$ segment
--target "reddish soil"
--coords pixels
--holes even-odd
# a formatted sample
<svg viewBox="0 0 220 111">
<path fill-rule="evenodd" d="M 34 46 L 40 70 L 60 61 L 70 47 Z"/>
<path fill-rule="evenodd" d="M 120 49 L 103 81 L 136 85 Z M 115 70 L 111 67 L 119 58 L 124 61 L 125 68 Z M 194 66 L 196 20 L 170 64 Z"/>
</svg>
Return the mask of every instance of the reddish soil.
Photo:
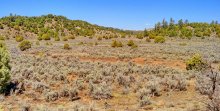
<svg viewBox="0 0 220 111">
<path fill-rule="evenodd" d="M 124 62 L 133 62 L 140 65 L 146 65 L 144 64 L 151 65 L 160 65 L 168 67 L 176 68 L 185 70 L 186 68 L 185 62 L 182 60 L 171 60 L 155 58 L 143 58 L 143 57 L 128 59 L 130 58 L 120 59 L 116 57 L 93 57 L 83 56 L 81 55 L 86 55 L 84 54 L 80 55 L 82 56 L 78 55 L 78 56 L 81 61 L 90 62 L 105 62 L 109 63 Z M 71 53 L 60 54 L 53 53 L 55 54 L 49 55 L 53 58 L 65 56 L 70 56 L 68 57 L 75 56 Z M 36 51 L 35 53 L 29 53 L 31 56 L 32 54 L 36 55 Z"/>
<path fill-rule="evenodd" d="M 151 65 L 161 65 L 174 68 L 185 69 L 186 67 L 185 63 L 183 62 L 185 61 L 179 60 L 171 60 L 159 59 L 155 59 L 139 58 L 135 58 L 128 60 L 130 59 L 120 59 L 112 57 L 99 58 L 87 57 L 80 57 L 81 62 L 82 61 L 95 62 L 99 61 L 97 62 L 107 62 L 111 63 L 120 62 L 126 62 L 130 61 L 140 65 L 148 64 Z"/>
</svg>

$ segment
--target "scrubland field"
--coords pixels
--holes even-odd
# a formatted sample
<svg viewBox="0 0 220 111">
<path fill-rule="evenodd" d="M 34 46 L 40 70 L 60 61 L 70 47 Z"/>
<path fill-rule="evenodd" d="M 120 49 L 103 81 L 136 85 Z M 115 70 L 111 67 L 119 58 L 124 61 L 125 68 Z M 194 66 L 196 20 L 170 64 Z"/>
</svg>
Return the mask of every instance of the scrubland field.
<svg viewBox="0 0 220 111">
<path fill-rule="evenodd" d="M 2 20 L 4 28 L 0 29 L 0 33 L 4 39 L 0 40 L 4 43 L 10 57 L 10 78 L 1 87 L 3 90 L 0 96 L 0 110 L 7 111 L 142 111 L 146 110 L 153 111 L 207 111 L 205 110 L 219 111 L 220 100 L 219 97 L 219 81 L 220 39 L 214 35 L 207 37 L 194 37 L 190 38 L 170 37 L 164 35 L 165 41 L 160 43 L 155 42 L 157 39 L 146 37 L 140 38 L 137 31 L 131 34 L 128 32 L 122 32 L 117 30 L 101 29 L 95 34 L 85 37 L 80 34 L 73 37 L 64 38 L 59 40 L 40 38 L 43 34 L 39 35 L 34 32 L 21 28 L 24 25 L 18 25 L 19 30 L 14 27 L 9 26 Z M 114 32 L 114 36 L 120 36 L 110 38 L 103 36 L 107 32 Z M 49 23 L 54 24 L 54 17 L 51 22 L 45 22 L 45 28 Z M 64 34 L 69 35 L 68 31 L 64 29 Z M 100 30 L 105 30 L 100 34 Z M 1 73 L 4 73 L 1 68 Z M 59 32 L 58 36 L 61 36 Z"/>
</svg>

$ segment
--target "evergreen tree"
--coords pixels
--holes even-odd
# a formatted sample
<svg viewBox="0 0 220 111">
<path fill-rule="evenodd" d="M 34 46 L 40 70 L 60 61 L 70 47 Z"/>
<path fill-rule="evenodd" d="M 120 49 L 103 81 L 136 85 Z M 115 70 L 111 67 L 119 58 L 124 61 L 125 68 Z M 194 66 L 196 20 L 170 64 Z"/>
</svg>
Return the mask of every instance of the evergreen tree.
<svg viewBox="0 0 220 111">
<path fill-rule="evenodd" d="M 175 22 L 172 17 L 171 19 L 170 17 L 170 22 L 169 26 L 172 28 L 174 26 Z"/>
<path fill-rule="evenodd" d="M 179 27 L 182 28 L 183 26 L 183 20 L 181 18 L 178 22 Z"/>
<path fill-rule="evenodd" d="M 148 37 L 149 35 L 149 33 L 146 28 L 144 31 L 144 37 Z"/>
<path fill-rule="evenodd" d="M 168 24 L 166 20 L 164 18 L 162 22 L 162 27 L 165 28 L 169 27 L 168 26 Z"/>
<path fill-rule="evenodd" d="M 155 26 L 155 30 L 159 30 L 161 26 L 161 23 L 159 21 Z"/>
</svg>

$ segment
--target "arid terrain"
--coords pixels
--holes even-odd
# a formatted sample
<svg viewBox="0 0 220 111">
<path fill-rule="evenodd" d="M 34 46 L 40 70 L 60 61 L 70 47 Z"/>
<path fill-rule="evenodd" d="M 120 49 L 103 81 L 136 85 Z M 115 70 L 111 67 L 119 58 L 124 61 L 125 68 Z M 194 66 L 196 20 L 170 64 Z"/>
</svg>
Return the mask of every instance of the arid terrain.
<svg viewBox="0 0 220 111">
<path fill-rule="evenodd" d="M 52 42 L 52 45 L 48 45 L 43 41 L 38 45 L 35 44 L 35 40 L 30 40 L 33 44 L 31 49 L 24 51 L 20 51 L 17 47 L 18 43 L 14 40 L 10 40 L 6 41 L 11 56 L 12 76 L 12 80 L 16 80 L 24 85 L 24 90 L 22 90 L 22 94 L 14 94 L 5 97 L 1 104 L 2 109 L 9 110 L 18 110 L 23 107 L 29 107 L 33 110 L 53 110 L 57 109 L 65 111 L 68 110 L 72 111 L 77 109 L 86 110 L 162 110 L 160 111 L 169 110 L 181 110 L 192 111 L 205 109 L 205 102 L 207 97 L 199 94 L 195 89 L 195 78 L 196 72 L 186 70 L 185 61 L 192 56 L 195 52 L 203 54 L 206 59 L 212 61 L 220 60 L 219 56 L 220 41 L 214 38 L 193 40 L 169 40 L 163 44 L 147 43 L 143 40 L 132 38 L 135 42 L 139 44 L 139 47 L 134 49 L 126 46 L 122 48 L 112 48 L 110 45 L 112 40 L 106 40 L 98 41 L 99 45 L 92 45 L 98 40 L 85 38 L 76 38 L 75 40 Z M 151 104 L 140 108 L 141 101 L 138 98 L 149 90 L 152 90 L 152 95 L 148 97 Z M 67 50 L 63 49 L 64 42 L 70 44 L 71 49 Z M 70 91 L 75 94 L 71 98 L 68 92 Z M 127 39 L 120 39 L 123 43 L 127 43 Z M 185 46 L 179 45 L 186 42 Z M 80 42 L 84 42 L 84 44 L 79 45 Z M 217 64 L 213 64 L 213 66 L 217 66 Z"/>
<path fill-rule="evenodd" d="M 144 110 L 153 111 L 205 111 L 209 109 L 213 111 L 219 111 L 214 108 L 220 108 L 220 100 L 218 95 L 219 89 L 219 76 L 218 76 L 220 56 L 220 40 L 217 36 L 218 32 L 216 27 L 209 24 L 201 24 L 208 27 L 208 37 L 204 32 L 204 37 L 196 37 L 196 31 L 192 28 L 194 24 L 185 24 L 184 28 L 175 29 L 181 37 L 168 37 L 164 31 L 164 37 L 160 31 L 169 29 L 164 28 L 140 32 L 132 31 L 127 31 L 111 28 L 107 28 L 94 25 L 81 21 L 72 21 L 59 16 L 48 15 L 37 18 L 31 18 L 16 16 L 5 17 L 0 20 L 2 27 L 0 31 L 1 42 L 4 42 L 10 56 L 9 68 L 10 72 L 10 79 L 2 85 L 3 92 L 0 96 L 0 111 L 99 111 L 140 111 Z M 3 63 L 7 64 L 4 59 L 1 59 L 1 67 Z M 5 73 L 1 68 L 1 73 Z M 23 20 L 28 22 L 22 22 Z M 57 30 L 56 26 L 59 26 Z"/>
</svg>

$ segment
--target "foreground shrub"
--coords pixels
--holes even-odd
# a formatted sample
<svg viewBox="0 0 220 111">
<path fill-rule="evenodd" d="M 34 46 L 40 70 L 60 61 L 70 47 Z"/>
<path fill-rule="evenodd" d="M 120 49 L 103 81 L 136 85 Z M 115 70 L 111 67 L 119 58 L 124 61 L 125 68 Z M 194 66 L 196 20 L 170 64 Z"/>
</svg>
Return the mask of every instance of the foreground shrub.
<svg viewBox="0 0 220 111">
<path fill-rule="evenodd" d="M 27 49 L 31 48 L 31 42 L 27 40 L 23 40 L 25 41 L 22 41 L 19 45 L 20 50 L 23 51 Z"/>
<path fill-rule="evenodd" d="M 9 81 L 10 77 L 10 69 L 11 69 L 9 64 L 10 58 L 9 60 L 9 55 L 4 44 L 2 43 L 0 43 L 0 92 L 1 94 L 4 90 L 8 81 Z"/>
<path fill-rule="evenodd" d="M 65 43 L 67 44 L 64 44 L 64 49 L 68 50 L 71 49 L 69 45 L 70 44 Z"/>
<path fill-rule="evenodd" d="M 208 101 L 206 101 L 206 107 L 208 111 L 219 111 L 220 109 L 220 86 L 219 84 L 220 74 L 212 69 L 212 68 L 206 70 L 201 72 L 202 73 L 197 74 L 196 79 L 196 88 L 201 94 L 209 96 Z"/>
<path fill-rule="evenodd" d="M 154 42 L 157 43 L 164 43 L 165 41 L 165 37 L 160 36 L 156 36 L 154 39 Z"/>
<path fill-rule="evenodd" d="M 20 42 L 24 40 L 23 36 L 16 36 L 16 38 L 15 38 L 17 42 Z"/>
<path fill-rule="evenodd" d="M 202 55 L 196 54 L 194 56 L 186 61 L 186 69 L 189 70 L 200 70 L 204 69 L 209 65 L 205 62 L 204 62 L 201 56 Z"/>
</svg>

